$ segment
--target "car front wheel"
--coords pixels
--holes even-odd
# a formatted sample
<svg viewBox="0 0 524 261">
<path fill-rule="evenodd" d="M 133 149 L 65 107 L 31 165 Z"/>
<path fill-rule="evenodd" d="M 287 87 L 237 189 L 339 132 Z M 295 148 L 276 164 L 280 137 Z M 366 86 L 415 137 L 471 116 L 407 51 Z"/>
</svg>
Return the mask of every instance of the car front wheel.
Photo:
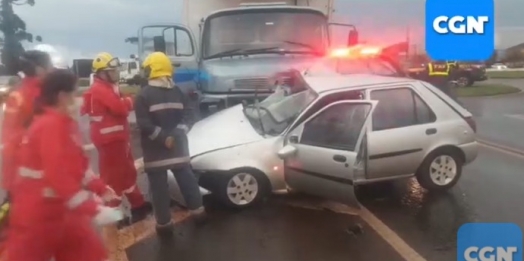
<svg viewBox="0 0 524 261">
<path fill-rule="evenodd" d="M 239 209 L 242 208 L 246 208 L 255 205 L 268 196 L 270 192 L 269 181 L 265 175 L 257 171 L 251 170 L 237 170 L 239 171 L 234 171 L 229 174 L 225 175 L 220 178 L 216 187 L 216 191 L 214 191 L 222 203 L 227 207 Z"/>
<path fill-rule="evenodd" d="M 456 152 L 446 150 L 442 150 L 430 154 L 424 161 L 417 172 L 416 177 L 420 185 L 424 188 L 430 191 L 444 191 L 449 189 L 455 185 L 461 177 L 463 162 Z"/>
</svg>

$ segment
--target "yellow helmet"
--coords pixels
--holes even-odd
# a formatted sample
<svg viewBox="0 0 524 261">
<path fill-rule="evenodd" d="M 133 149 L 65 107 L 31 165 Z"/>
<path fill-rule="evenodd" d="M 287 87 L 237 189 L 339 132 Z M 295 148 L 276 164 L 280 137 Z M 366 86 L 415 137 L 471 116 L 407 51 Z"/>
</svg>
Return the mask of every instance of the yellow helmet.
<svg viewBox="0 0 524 261">
<path fill-rule="evenodd" d="M 160 52 L 154 52 L 148 55 L 142 64 L 142 66 L 146 72 L 149 79 L 152 79 L 162 77 L 172 77 L 174 70 L 171 60 L 164 53 Z"/>
<path fill-rule="evenodd" d="M 97 54 L 97 55 L 93 61 L 92 66 L 92 70 L 93 72 L 97 72 L 103 70 L 109 70 L 118 68 L 120 65 L 119 59 L 106 52 L 104 52 Z"/>
</svg>

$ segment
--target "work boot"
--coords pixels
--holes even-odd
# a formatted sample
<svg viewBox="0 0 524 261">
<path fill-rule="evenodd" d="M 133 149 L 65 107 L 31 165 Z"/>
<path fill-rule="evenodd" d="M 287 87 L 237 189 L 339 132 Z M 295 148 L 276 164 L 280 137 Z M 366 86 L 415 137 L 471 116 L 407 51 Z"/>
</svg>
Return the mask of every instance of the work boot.
<svg viewBox="0 0 524 261">
<path fill-rule="evenodd" d="M 208 222 L 208 217 L 204 207 L 203 206 L 193 210 L 191 210 L 189 211 L 192 218 L 197 225 L 202 225 Z"/>
<path fill-rule="evenodd" d="M 151 203 L 147 202 L 145 202 L 142 206 L 131 209 L 131 224 L 133 224 L 141 221 L 147 218 L 152 211 L 152 207 Z"/>
<path fill-rule="evenodd" d="M 174 225 L 173 221 L 171 221 L 166 224 L 162 225 L 160 224 L 156 224 L 156 231 L 158 236 L 162 239 L 169 239 L 173 237 L 174 233 Z"/>
</svg>

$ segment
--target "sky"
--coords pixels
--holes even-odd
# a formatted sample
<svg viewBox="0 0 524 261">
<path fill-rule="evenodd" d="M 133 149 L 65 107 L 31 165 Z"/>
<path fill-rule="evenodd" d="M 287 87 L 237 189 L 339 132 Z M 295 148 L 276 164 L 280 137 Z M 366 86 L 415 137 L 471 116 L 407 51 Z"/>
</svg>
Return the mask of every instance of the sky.
<svg viewBox="0 0 524 261">
<path fill-rule="evenodd" d="M 138 28 L 142 25 L 160 22 L 181 22 L 183 0 L 36 0 L 35 6 L 16 6 L 14 11 L 26 21 L 29 32 L 43 37 L 44 42 L 53 45 L 68 59 L 86 57 L 91 57 L 98 52 L 107 51 L 126 59 L 131 54 L 137 53 L 137 46 L 124 42 L 126 37 L 136 36 Z M 425 0 L 336 0 L 334 21 L 351 23 L 358 26 L 362 40 L 376 43 L 397 42 L 405 39 L 409 27 L 410 41 L 419 48 L 423 49 L 423 24 Z M 524 0 L 495 0 L 496 8 L 497 48 L 506 48 L 524 42 Z M 204 2 L 213 0 L 190 0 Z"/>
</svg>

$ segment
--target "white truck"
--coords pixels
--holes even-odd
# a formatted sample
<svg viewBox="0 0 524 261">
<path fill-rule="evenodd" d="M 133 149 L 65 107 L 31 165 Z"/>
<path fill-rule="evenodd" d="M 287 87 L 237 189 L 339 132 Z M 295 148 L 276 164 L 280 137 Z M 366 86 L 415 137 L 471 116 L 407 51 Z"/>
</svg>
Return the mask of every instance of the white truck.
<svg viewBox="0 0 524 261">
<path fill-rule="evenodd" d="M 120 71 L 120 81 L 123 83 L 128 83 L 134 80 L 137 75 L 139 74 L 140 68 L 138 59 L 137 59 L 131 58 L 133 59 L 124 59 L 120 60 L 121 64 Z"/>
<path fill-rule="evenodd" d="M 250 101 L 257 97 L 261 98 L 273 92 L 273 85 L 270 81 L 272 75 L 283 70 L 302 69 L 322 58 L 330 49 L 332 42 L 332 26 L 345 27 L 348 33 L 343 36 L 349 46 L 358 44 L 358 33 L 354 25 L 329 22 L 334 10 L 334 0 L 291 0 L 275 2 L 256 0 L 184 0 L 183 20 L 186 24 L 150 24 L 139 29 L 139 59 L 143 60 L 152 51 L 164 51 L 171 59 L 176 68 L 174 80 L 182 89 L 191 94 L 199 105 L 201 112 L 205 114 L 211 105 L 216 105 L 220 108 L 232 106 L 243 101 Z"/>
</svg>

